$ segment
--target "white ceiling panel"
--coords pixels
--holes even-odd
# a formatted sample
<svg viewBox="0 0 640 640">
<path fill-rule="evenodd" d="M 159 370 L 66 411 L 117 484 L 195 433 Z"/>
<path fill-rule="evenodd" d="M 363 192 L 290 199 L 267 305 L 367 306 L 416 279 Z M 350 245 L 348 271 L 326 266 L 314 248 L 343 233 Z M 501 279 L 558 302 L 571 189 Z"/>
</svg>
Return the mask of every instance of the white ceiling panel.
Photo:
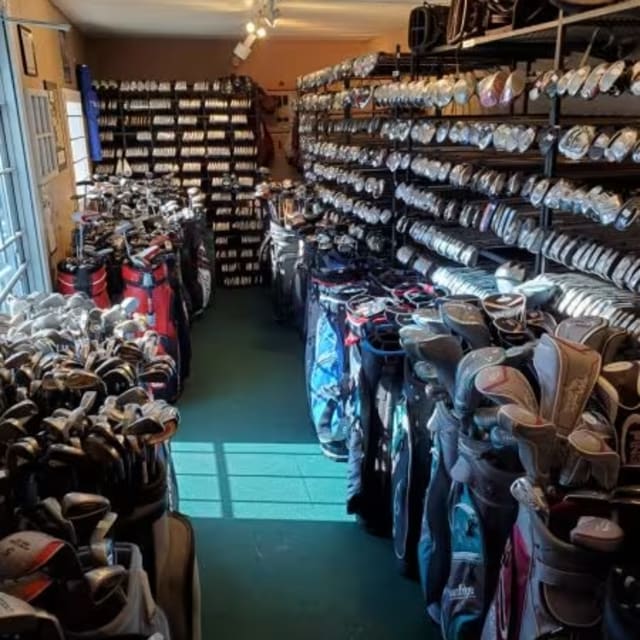
<svg viewBox="0 0 640 640">
<path fill-rule="evenodd" d="M 193 37 L 240 37 L 244 35 L 244 25 L 251 16 L 253 0 L 53 0 L 54 4 L 76 25 L 87 33 L 102 34 L 127 34 Z M 395 29 L 403 29 L 407 24 L 409 10 L 419 4 L 419 0 L 282 0 L 277 4 L 282 14 L 277 27 L 269 37 L 336 39 L 367 39 Z"/>
</svg>

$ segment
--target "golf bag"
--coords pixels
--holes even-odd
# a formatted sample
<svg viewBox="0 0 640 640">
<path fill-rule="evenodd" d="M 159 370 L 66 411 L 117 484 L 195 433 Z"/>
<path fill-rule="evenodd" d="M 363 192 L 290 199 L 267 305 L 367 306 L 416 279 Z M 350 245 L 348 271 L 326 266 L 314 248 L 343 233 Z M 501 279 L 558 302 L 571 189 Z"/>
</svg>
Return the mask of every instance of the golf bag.
<svg viewBox="0 0 640 640">
<path fill-rule="evenodd" d="M 293 314 L 293 291 L 294 277 L 299 250 L 298 246 L 299 240 L 298 234 L 283 227 L 271 219 L 269 223 L 268 241 L 270 239 L 270 250 L 269 254 L 272 297 L 273 307 L 277 322 L 286 322 Z"/>
<path fill-rule="evenodd" d="M 128 503 L 119 507 L 120 517 L 116 525 L 118 538 L 134 542 L 141 549 L 152 592 L 167 616 L 171 630 L 171 638 L 182 640 L 192 640 L 200 637 L 199 627 L 200 613 L 200 592 L 193 530 L 190 522 L 179 514 L 168 510 L 167 471 L 169 465 L 168 461 L 162 464 L 162 470 L 153 481 L 128 498 Z"/>
<path fill-rule="evenodd" d="M 310 275 L 315 255 L 316 248 L 314 244 L 309 242 L 303 242 L 302 251 L 297 260 L 294 269 L 292 288 L 292 312 L 294 325 L 303 339 L 307 336 L 307 312 L 306 314 L 308 292 L 310 285 Z"/>
<path fill-rule="evenodd" d="M 359 347 L 350 349 L 352 390 L 350 395 L 353 418 L 349 442 L 347 509 L 349 513 L 357 514 L 366 528 L 375 534 L 389 535 L 392 525 L 392 493 L 391 489 L 392 437 L 394 414 L 401 397 L 404 366 L 404 350 L 400 347 L 397 327 L 391 325 L 372 323 L 359 343 Z"/>
<path fill-rule="evenodd" d="M 392 503 L 394 552 L 402 573 L 413 577 L 417 572 L 417 551 L 420 535 L 425 493 L 429 480 L 431 437 L 426 425 L 434 407 L 433 400 L 427 395 L 426 382 L 418 378 L 408 357 L 405 362 L 404 385 L 403 392 L 394 412 L 392 447 Z"/>
<path fill-rule="evenodd" d="M 452 484 L 449 497 L 449 523 L 451 535 L 451 561 L 447 583 L 443 591 L 441 603 L 441 624 L 443 636 L 449 640 L 474 640 L 478 638 L 497 583 L 501 556 L 517 514 L 517 505 L 510 492 L 511 484 L 522 474 L 502 470 L 491 462 L 492 453 L 490 444 L 460 435 L 458 442 L 458 459 L 451 470 Z"/>
<path fill-rule="evenodd" d="M 552 510 L 549 524 L 545 523 L 540 515 L 527 506 L 520 505 L 517 520 L 503 555 L 498 586 L 482 632 L 481 640 L 532 640 L 570 637 L 577 640 L 602 638 L 601 627 L 603 606 L 602 599 L 606 579 L 613 560 L 612 553 L 567 542 L 573 529 L 580 527 L 579 518 L 584 514 L 572 504 L 566 502 L 560 504 L 556 511 Z M 588 531 L 587 535 L 596 544 L 600 541 Z"/>
<path fill-rule="evenodd" d="M 340 273 L 334 275 L 334 281 L 324 281 L 314 277 L 312 283 L 307 309 L 307 333 L 305 353 L 305 366 L 307 389 L 311 418 L 320 443 L 346 442 L 349 430 L 348 420 L 345 409 L 349 373 L 346 346 L 346 302 L 362 289 L 345 280 L 345 276 Z"/>
<path fill-rule="evenodd" d="M 163 351 L 173 358 L 179 371 L 181 366 L 181 357 L 176 319 L 181 314 L 174 290 L 169 280 L 169 267 L 165 261 L 155 266 L 146 269 L 123 264 L 122 269 L 123 279 L 125 284 L 124 297 L 134 297 L 139 301 L 138 313 L 145 315 L 150 328 L 159 334 Z M 180 373 L 177 379 L 171 382 L 166 389 L 159 390 L 164 398 L 173 399 L 178 397 L 180 389 Z"/>
<path fill-rule="evenodd" d="M 458 432 L 458 422 L 444 402 L 439 400 L 427 425 L 432 435 L 432 452 L 430 478 L 425 497 L 420 538 L 418 548 L 418 564 L 421 582 L 429 616 L 439 625 L 441 618 L 441 601 L 443 592 L 448 580 L 451 558 L 451 534 L 448 521 L 444 514 L 448 512 L 449 496 L 452 482 L 451 474 L 457 458 Z"/>
<path fill-rule="evenodd" d="M 210 304 L 212 292 L 212 275 L 210 262 L 198 219 L 184 221 L 182 225 L 183 239 L 180 255 L 180 264 L 183 282 L 189 297 L 191 315 L 197 315 L 203 312 Z"/>
<path fill-rule="evenodd" d="M 57 268 L 58 274 L 58 291 L 64 295 L 70 295 L 77 292 L 81 292 L 91 297 L 99 308 L 105 309 L 111 307 L 107 286 L 107 272 L 104 264 L 88 261 L 78 265 L 71 261 L 65 260 L 59 263 Z"/>
</svg>

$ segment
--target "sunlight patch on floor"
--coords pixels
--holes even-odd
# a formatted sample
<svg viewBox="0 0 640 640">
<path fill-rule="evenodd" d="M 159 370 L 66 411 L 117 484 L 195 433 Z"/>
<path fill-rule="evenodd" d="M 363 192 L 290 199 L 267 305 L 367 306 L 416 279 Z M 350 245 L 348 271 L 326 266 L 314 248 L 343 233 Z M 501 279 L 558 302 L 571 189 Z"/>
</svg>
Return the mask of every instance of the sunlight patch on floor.
<svg viewBox="0 0 640 640">
<path fill-rule="evenodd" d="M 319 452 L 317 445 L 288 443 L 244 443 L 174 442 L 172 446 L 172 455 L 178 480 L 181 512 L 193 518 L 211 518 L 335 522 L 351 522 L 355 519 L 345 511 L 346 466 L 325 459 Z"/>
</svg>

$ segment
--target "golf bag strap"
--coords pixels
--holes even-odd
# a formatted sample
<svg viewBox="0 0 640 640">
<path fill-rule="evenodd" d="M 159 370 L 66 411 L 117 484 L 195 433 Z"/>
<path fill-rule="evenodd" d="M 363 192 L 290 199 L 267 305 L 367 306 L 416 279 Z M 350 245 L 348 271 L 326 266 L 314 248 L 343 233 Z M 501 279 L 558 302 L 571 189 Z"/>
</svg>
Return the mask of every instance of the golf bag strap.
<svg viewBox="0 0 640 640">
<path fill-rule="evenodd" d="M 534 563 L 534 569 L 533 574 L 535 579 L 546 585 L 568 589 L 573 591 L 592 592 L 600 588 L 602 584 L 601 580 L 587 573 L 579 572 L 573 572 L 555 568 L 537 558 Z"/>
</svg>

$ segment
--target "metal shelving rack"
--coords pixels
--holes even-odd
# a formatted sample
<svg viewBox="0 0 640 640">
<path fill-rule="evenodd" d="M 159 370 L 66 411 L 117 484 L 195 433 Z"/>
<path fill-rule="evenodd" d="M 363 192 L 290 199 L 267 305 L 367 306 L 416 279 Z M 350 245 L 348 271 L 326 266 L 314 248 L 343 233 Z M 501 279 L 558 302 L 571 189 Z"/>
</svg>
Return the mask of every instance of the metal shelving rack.
<svg viewBox="0 0 640 640">
<path fill-rule="evenodd" d="M 214 232 L 216 280 L 219 285 L 231 287 L 260 285 L 262 281 L 259 265 L 259 247 L 262 241 L 261 224 L 253 196 L 257 177 L 258 113 L 258 103 L 255 85 L 243 90 L 228 91 L 213 89 L 213 83 L 206 82 L 207 90 L 196 89 L 196 85 L 172 81 L 170 91 L 142 91 L 115 89 L 99 89 L 99 98 L 106 108 L 101 112 L 101 122 L 115 122 L 110 125 L 100 127 L 103 147 L 115 155 L 97 166 L 99 172 L 114 173 L 118 154 L 137 147 L 149 150 L 144 157 L 127 158 L 132 165 L 146 165 L 149 172 L 161 164 L 175 166 L 175 183 L 182 187 L 198 186 L 208 197 L 208 217 Z M 155 99 L 170 101 L 169 109 L 126 109 L 126 104 L 133 100 L 148 102 Z M 236 174 L 244 183 L 233 188 L 222 187 L 220 180 L 224 174 Z M 201 156 L 184 156 L 183 149 L 203 146 L 207 152 Z M 160 149 L 175 149 L 175 155 L 157 157 L 153 152 Z M 184 136 L 192 131 L 203 133 L 203 140 L 190 140 Z M 156 116 L 170 116 L 174 122 L 161 125 L 155 121 Z M 208 152 L 216 147 L 229 148 L 230 154 L 218 155 Z M 234 123 L 232 117 L 237 114 L 245 114 L 247 123 Z M 173 140 L 158 139 L 161 132 L 172 132 Z M 237 132 L 251 132 L 252 139 L 236 138 Z M 236 152 L 243 147 L 253 147 L 252 153 L 240 155 Z M 226 120 L 217 123 L 211 119 L 217 114 L 225 115 Z M 209 132 L 223 132 L 222 138 L 209 138 Z M 137 139 L 142 132 L 150 134 L 150 140 Z M 191 117 L 196 123 L 180 123 L 184 117 Z M 134 171 L 134 177 L 144 177 L 145 171 Z M 186 170 L 187 165 L 198 166 L 197 170 Z M 215 162 L 228 164 L 219 169 Z M 180 101 L 193 101 L 193 106 L 188 105 Z M 138 117 L 140 125 L 131 119 Z"/>
<path fill-rule="evenodd" d="M 640 21 L 640 0 L 627 0 L 610 6 L 569 15 L 558 9 L 558 19 L 518 29 L 502 30 L 466 40 L 457 45 L 438 47 L 424 55 L 408 56 L 401 53 L 380 55 L 380 64 L 366 81 L 380 81 L 387 74 L 393 82 L 402 75 L 411 79 L 431 75 L 437 76 L 467 70 L 485 70 L 522 63 L 530 73 L 533 63 L 544 63 L 546 68 L 563 71 L 566 55 L 578 52 L 582 53 L 590 47 L 592 56 L 611 61 L 627 56 L 635 47 Z M 419 147 L 413 144 L 389 144 L 390 151 L 401 149 L 412 154 L 421 152 L 446 155 L 457 160 L 481 159 L 483 166 L 519 165 L 522 169 L 533 170 L 550 179 L 578 174 L 583 179 L 601 178 L 613 166 L 608 163 L 575 163 L 559 158 L 557 139 L 545 156 L 528 154 L 524 157 L 507 154 L 476 152 L 459 147 Z M 555 130 L 583 121 L 595 124 L 627 124 L 634 119 L 603 116 L 564 116 L 562 110 L 563 102 L 574 98 L 555 98 L 549 101 L 547 114 L 532 115 L 526 93 L 516 111 L 513 106 L 506 118 L 531 121 L 534 116 L 539 122 Z M 621 232 L 593 224 L 591 232 L 610 236 L 606 240 L 621 250 L 632 250 L 640 241 L 640 227 Z M 540 206 L 538 216 L 540 229 L 548 231 L 560 224 L 578 227 L 583 218 L 555 213 L 548 206 Z M 483 119 L 496 122 L 506 119 L 504 113 L 453 115 L 433 111 L 430 115 L 420 114 L 438 120 Z M 511 248 L 498 245 L 481 253 L 489 262 L 501 262 L 516 257 Z M 640 165 L 616 165 L 617 180 L 624 182 L 640 175 Z M 540 252 L 536 256 L 532 271 L 539 273 L 559 268 Z M 408 207 L 393 197 L 394 218 L 408 211 Z M 398 118 L 402 115 L 396 106 L 388 117 Z M 397 237 L 393 231 L 392 250 L 397 247 Z M 428 189 L 445 189 L 431 184 Z M 412 110 L 407 116 L 413 118 L 417 114 Z M 395 186 L 398 177 L 397 172 L 392 179 Z M 391 60 L 395 68 L 389 74 Z M 411 177 L 412 182 L 420 182 L 419 178 Z M 585 223 L 580 229 L 590 229 Z M 351 116 L 345 111 L 343 118 Z"/>
</svg>

